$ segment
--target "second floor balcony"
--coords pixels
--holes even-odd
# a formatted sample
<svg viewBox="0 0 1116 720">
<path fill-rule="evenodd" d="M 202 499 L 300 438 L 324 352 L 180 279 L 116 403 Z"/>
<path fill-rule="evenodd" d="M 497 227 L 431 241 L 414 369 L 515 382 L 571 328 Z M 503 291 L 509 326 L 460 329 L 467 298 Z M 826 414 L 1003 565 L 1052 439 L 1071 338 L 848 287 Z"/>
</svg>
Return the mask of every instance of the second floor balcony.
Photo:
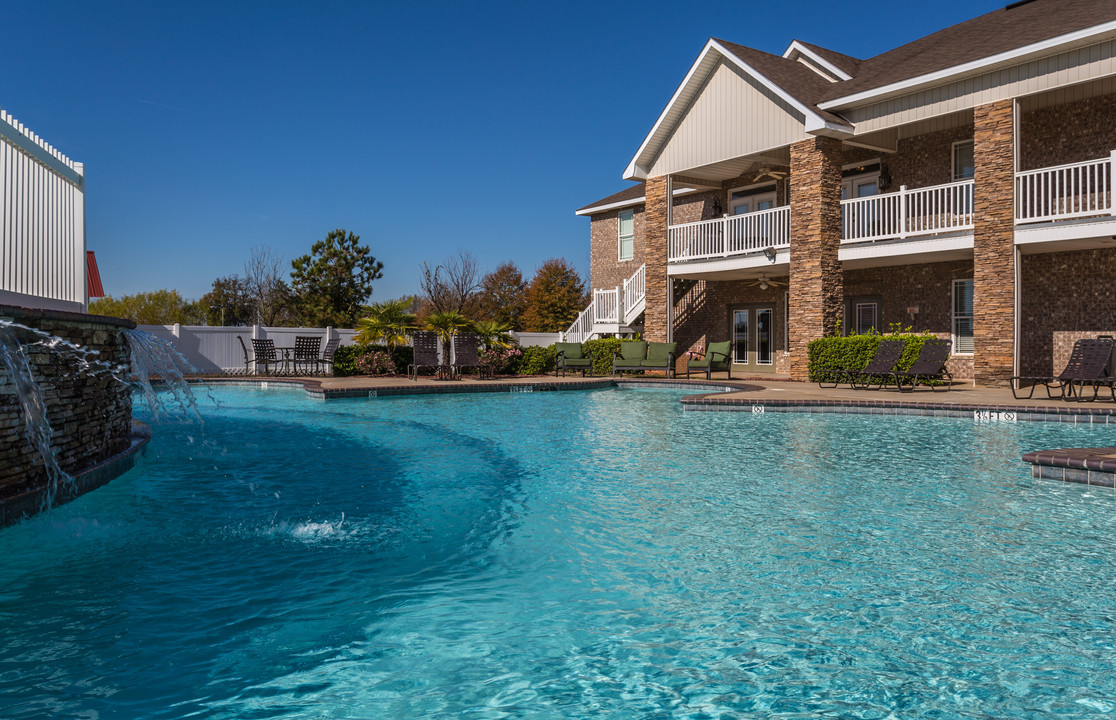
<svg viewBox="0 0 1116 720">
<path fill-rule="evenodd" d="M 897 192 L 841 200 L 841 244 L 855 249 L 858 258 L 890 254 L 888 246 L 946 238 L 943 242 L 967 244 L 971 250 L 974 225 L 974 180 L 970 179 L 946 184 L 913 189 L 903 186 Z M 1094 219 L 1107 221 L 1116 217 L 1113 187 L 1116 174 L 1116 150 L 1100 159 L 1014 173 L 1014 221 L 1017 228 L 1028 229 L 1050 225 L 1069 225 Z M 668 231 L 668 263 L 760 255 L 790 248 L 790 206 L 773 209 L 671 226 Z M 1078 234 L 1092 232 L 1084 224 Z"/>
</svg>

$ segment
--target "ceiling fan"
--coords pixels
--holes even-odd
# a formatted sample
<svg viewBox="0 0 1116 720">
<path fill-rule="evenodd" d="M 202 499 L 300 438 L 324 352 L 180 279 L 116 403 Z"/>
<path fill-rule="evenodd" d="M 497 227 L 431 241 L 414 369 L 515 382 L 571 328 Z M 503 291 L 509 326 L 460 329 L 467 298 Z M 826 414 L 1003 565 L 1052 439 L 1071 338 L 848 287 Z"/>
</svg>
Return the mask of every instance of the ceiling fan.
<svg viewBox="0 0 1116 720">
<path fill-rule="evenodd" d="M 780 180 L 788 176 L 789 173 L 781 170 L 775 170 L 767 166 L 764 166 L 758 169 L 758 174 L 753 178 L 752 183 L 757 182 L 766 177 L 776 180 Z"/>
<path fill-rule="evenodd" d="M 787 286 L 787 282 L 778 281 L 767 278 L 765 273 L 761 273 L 760 278 L 748 285 L 750 287 L 758 286 L 761 290 L 765 290 L 771 287 L 783 287 Z"/>
</svg>

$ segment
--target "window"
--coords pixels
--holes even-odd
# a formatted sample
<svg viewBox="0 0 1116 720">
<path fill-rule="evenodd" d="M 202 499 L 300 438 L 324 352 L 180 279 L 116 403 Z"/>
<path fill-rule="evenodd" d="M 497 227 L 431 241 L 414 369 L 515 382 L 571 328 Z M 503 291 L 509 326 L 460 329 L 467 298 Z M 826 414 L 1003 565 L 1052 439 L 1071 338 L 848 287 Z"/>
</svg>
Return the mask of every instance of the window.
<svg viewBox="0 0 1116 720">
<path fill-rule="evenodd" d="M 953 280 L 953 352 L 961 354 L 972 354 L 974 350 L 973 333 L 973 280 L 969 279 Z"/>
<path fill-rule="evenodd" d="M 731 190 L 729 197 L 729 215 L 739 215 L 774 208 L 776 204 L 776 195 L 775 188 L 769 182 L 760 186 Z"/>
<path fill-rule="evenodd" d="M 867 334 L 878 330 L 878 304 L 870 301 L 869 303 L 857 303 L 855 306 L 855 330 L 857 334 Z"/>
<path fill-rule="evenodd" d="M 618 258 L 620 261 L 633 259 L 634 253 L 634 210 L 624 210 L 619 213 L 618 218 Z"/>
<path fill-rule="evenodd" d="M 974 178 L 975 169 L 974 142 L 971 140 L 954 143 L 952 147 L 952 180 L 957 181 Z"/>
</svg>

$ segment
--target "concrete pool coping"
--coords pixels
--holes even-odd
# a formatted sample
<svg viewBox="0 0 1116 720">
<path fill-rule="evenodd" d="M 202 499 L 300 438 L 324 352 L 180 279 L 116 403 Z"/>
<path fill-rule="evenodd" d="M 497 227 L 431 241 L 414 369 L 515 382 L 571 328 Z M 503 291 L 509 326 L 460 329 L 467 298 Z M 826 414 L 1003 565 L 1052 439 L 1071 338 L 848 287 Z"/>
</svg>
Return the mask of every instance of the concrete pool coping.
<svg viewBox="0 0 1116 720">
<path fill-rule="evenodd" d="M 1009 388 L 991 388 L 955 385 L 949 391 L 922 389 L 904 394 L 892 389 L 860 390 L 841 388 L 820 388 L 816 384 L 774 379 L 696 379 L 653 377 L 596 378 L 533 376 L 442 381 L 424 377 L 414 381 L 393 377 L 291 377 L 281 378 L 237 377 L 205 378 L 214 385 L 238 384 L 269 387 L 301 387 L 307 394 L 323 399 L 364 398 L 435 394 L 554 391 L 602 389 L 614 387 L 692 388 L 696 393 L 680 398 L 685 411 L 776 412 L 806 412 L 970 418 L 979 423 L 1050 422 L 1116 426 L 1116 403 L 1074 402 L 1045 398 L 1015 399 Z M 1032 466 L 1032 477 L 1116 488 L 1116 447 L 1033 451 L 1020 458 Z"/>
</svg>

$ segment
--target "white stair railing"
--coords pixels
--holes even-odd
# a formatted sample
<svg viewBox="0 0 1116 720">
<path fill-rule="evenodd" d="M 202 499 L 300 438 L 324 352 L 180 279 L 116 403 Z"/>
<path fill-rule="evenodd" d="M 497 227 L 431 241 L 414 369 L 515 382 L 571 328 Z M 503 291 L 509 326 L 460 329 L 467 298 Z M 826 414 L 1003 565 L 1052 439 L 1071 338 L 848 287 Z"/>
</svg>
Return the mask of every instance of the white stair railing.
<svg viewBox="0 0 1116 720">
<path fill-rule="evenodd" d="M 598 323 L 619 323 L 620 297 L 620 288 L 605 290 L 593 290 L 593 307 L 594 321 Z"/>
<path fill-rule="evenodd" d="M 1113 200 L 1114 167 L 1116 167 L 1116 149 L 1108 157 L 1097 160 L 1062 165 L 1015 173 L 1015 223 L 1038 222 L 1108 214 L 1116 216 L 1116 205 Z"/>
<path fill-rule="evenodd" d="M 974 181 L 970 179 L 952 183 L 911 190 L 902 185 L 899 192 L 852 199 L 842 201 L 842 238 L 844 242 L 865 242 L 969 230 L 973 228 L 973 195 Z"/>
<path fill-rule="evenodd" d="M 593 305 L 591 304 L 586 310 L 582 311 L 574 322 L 564 334 L 563 339 L 564 342 L 581 343 L 589 339 L 592 333 L 593 322 L 592 317 Z"/>
<path fill-rule="evenodd" d="M 626 323 L 631 321 L 633 312 L 639 304 L 645 301 L 645 286 L 646 266 L 642 265 L 630 278 L 624 280 L 622 291 L 623 306 L 622 311 L 622 321 Z"/>
</svg>

